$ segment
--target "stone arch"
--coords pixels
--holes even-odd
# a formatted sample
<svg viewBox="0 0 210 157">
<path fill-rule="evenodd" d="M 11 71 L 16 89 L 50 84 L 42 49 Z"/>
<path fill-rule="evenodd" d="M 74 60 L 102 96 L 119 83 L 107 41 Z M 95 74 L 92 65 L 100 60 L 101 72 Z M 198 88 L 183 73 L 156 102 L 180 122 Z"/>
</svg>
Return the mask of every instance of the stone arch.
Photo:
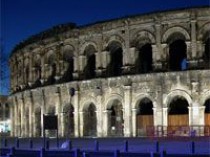
<svg viewBox="0 0 210 157">
<path fill-rule="evenodd" d="M 125 49 L 125 39 L 124 41 L 123 37 L 119 36 L 121 35 L 116 34 L 114 35 L 113 35 L 105 40 L 103 46 L 104 51 L 106 48 L 107 50 L 107 47 L 111 44 L 109 43 L 116 42 L 120 43 L 120 44 L 123 50 Z"/>
<path fill-rule="evenodd" d="M 204 104 L 207 99 L 210 99 L 210 90 L 207 91 L 203 94 L 201 100 L 200 98 L 200 103 L 201 105 Z"/>
<path fill-rule="evenodd" d="M 210 21 L 209 23 L 205 23 L 199 30 L 198 33 L 199 31 L 197 38 L 199 41 L 205 41 L 206 39 L 207 34 L 210 32 Z"/>
<path fill-rule="evenodd" d="M 118 98 L 111 97 L 113 98 L 109 100 L 107 106 L 107 112 L 108 116 L 107 114 L 108 122 L 107 127 L 108 135 L 111 136 L 123 136 L 124 124 L 123 105 L 122 101 Z"/>
<path fill-rule="evenodd" d="M 83 55 L 88 55 L 86 54 L 85 54 L 85 50 L 90 46 L 92 46 L 95 50 L 95 52 L 98 52 L 98 48 L 97 43 L 96 43 L 92 41 L 87 41 L 83 43 L 80 49 L 80 54 Z"/>
<path fill-rule="evenodd" d="M 135 110 L 136 108 L 136 130 L 137 136 L 146 136 L 147 134 L 147 127 L 153 126 L 154 124 L 153 108 L 154 106 L 152 100 L 146 96 L 142 97 L 137 101 L 136 105 Z"/>
<path fill-rule="evenodd" d="M 166 30 L 163 35 L 162 39 L 162 43 L 170 43 L 175 40 L 177 39 L 175 38 L 180 38 L 186 41 L 190 41 L 190 36 L 186 29 L 182 27 L 178 26 L 174 26 L 176 27 L 172 27 Z"/>
<path fill-rule="evenodd" d="M 64 73 L 62 80 L 65 81 L 72 81 L 73 79 L 74 65 L 75 59 L 74 61 L 75 55 L 75 50 L 73 46 L 71 45 L 65 45 L 62 50 L 62 55 L 61 55 L 64 62 L 63 65 L 61 72 L 62 70 Z"/>
<path fill-rule="evenodd" d="M 84 78 L 86 79 L 90 79 L 95 77 L 96 63 L 96 55 L 95 55 L 97 51 L 95 46 L 91 44 L 90 44 L 86 46 L 84 50 L 84 54 L 86 57 L 86 64 L 84 68 Z"/>
<path fill-rule="evenodd" d="M 200 29 L 198 35 L 198 40 L 201 41 L 202 45 L 201 45 L 199 50 L 200 50 L 202 58 L 204 62 L 204 68 L 209 69 L 210 67 L 210 23 L 207 23 L 203 25 Z"/>
<path fill-rule="evenodd" d="M 185 97 L 184 97 L 180 95 L 175 95 L 170 101 L 168 105 L 168 124 L 169 128 L 168 128 L 170 131 L 170 126 L 173 131 L 174 129 L 174 127 L 181 126 L 188 126 L 189 124 L 189 104 Z M 181 132 L 180 132 L 181 135 L 183 133 Z M 186 133 L 183 132 L 185 135 Z"/>
<path fill-rule="evenodd" d="M 123 51 L 122 44 L 116 40 L 113 40 L 107 45 L 106 50 L 109 51 L 109 62 L 107 66 L 107 75 L 110 76 L 120 76 L 122 74 L 123 60 Z"/>
<path fill-rule="evenodd" d="M 210 95 L 205 101 L 203 105 L 204 105 L 205 109 L 204 111 L 205 117 L 205 124 L 206 126 L 210 126 Z"/>
<path fill-rule="evenodd" d="M 35 56 L 33 60 L 34 74 L 35 72 L 34 76 L 35 74 L 34 78 L 35 76 L 35 81 L 41 79 L 41 72 L 42 74 L 41 65 L 41 56 L 39 54 L 35 54 Z"/>
<path fill-rule="evenodd" d="M 87 105 L 93 103 L 93 104 L 97 104 L 96 98 L 92 97 L 94 96 L 88 95 L 84 97 L 83 97 L 81 101 L 79 111 L 82 112 L 83 112 L 83 109 L 87 107 L 85 106 L 89 106 Z M 97 108 L 96 108 L 97 110 L 99 109 Z"/>
<path fill-rule="evenodd" d="M 50 65 L 54 64 L 56 60 L 56 56 L 53 50 L 51 49 L 52 50 L 48 50 L 45 57 L 45 63 Z"/>
<path fill-rule="evenodd" d="M 67 105 L 63 106 L 63 117 L 64 125 L 63 123 L 64 129 L 64 135 L 65 137 L 69 137 L 74 136 L 74 108 L 72 104 L 65 104 Z"/>
<path fill-rule="evenodd" d="M 142 46 L 139 44 L 143 44 L 143 45 L 147 43 L 155 44 L 155 39 L 154 35 L 150 32 L 146 30 L 140 30 L 142 31 L 135 32 L 134 36 L 131 40 L 131 47 L 137 47 L 138 45 Z"/>
<path fill-rule="evenodd" d="M 51 84 L 55 83 L 56 79 L 55 81 L 55 77 L 57 72 L 57 67 L 58 69 L 56 62 L 56 55 L 53 50 L 49 50 L 47 53 L 46 58 L 46 62 L 50 68 L 49 74 L 47 82 L 47 84 Z"/>
<path fill-rule="evenodd" d="M 86 103 L 83 107 L 83 127 L 84 127 L 83 131 L 83 135 L 86 136 L 96 136 L 97 134 L 97 119 L 96 110 L 97 112 L 96 105 L 93 103 Z"/>
<path fill-rule="evenodd" d="M 150 95 L 146 94 L 138 94 L 135 98 L 133 102 L 134 102 L 132 106 L 133 106 L 133 109 L 136 109 L 137 108 L 139 103 L 145 98 L 146 98 L 152 101 L 153 103 L 153 107 L 157 107 L 155 105 L 155 101 Z"/>
<path fill-rule="evenodd" d="M 174 97 L 178 97 L 176 96 L 182 97 L 186 99 L 190 107 L 191 105 L 192 107 L 192 99 L 190 95 L 185 91 L 181 90 L 176 90 L 172 91 L 168 94 L 167 95 L 163 100 L 163 107 L 168 107 L 168 103 L 169 105 L 170 103 Z"/>
<path fill-rule="evenodd" d="M 105 105 L 106 103 L 105 110 L 111 107 L 113 99 L 114 100 L 119 100 L 122 104 L 124 109 L 123 99 L 122 95 L 118 94 L 112 94 L 112 96 L 111 94 L 107 100 L 106 99 Z"/>
<path fill-rule="evenodd" d="M 70 57 L 71 58 L 75 56 L 74 52 L 75 54 L 75 49 L 72 45 L 68 44 L 66 45 L 64 45 L 61 52 L 62 56 L 64 61 L 68 61 Z"/>
</svg>

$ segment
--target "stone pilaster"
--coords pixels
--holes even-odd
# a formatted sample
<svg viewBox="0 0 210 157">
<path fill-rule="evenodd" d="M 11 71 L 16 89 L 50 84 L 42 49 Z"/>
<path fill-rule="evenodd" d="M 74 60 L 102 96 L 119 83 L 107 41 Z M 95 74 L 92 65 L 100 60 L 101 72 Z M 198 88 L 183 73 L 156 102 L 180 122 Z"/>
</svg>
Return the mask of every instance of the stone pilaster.
<svg viewBox="0 0 210 157">
<path fill-rule="evenodd" d="M 204 124 L 205 122 L 205 115 L 204 110 L 205 112 L 205 106 L 194 106 L 192 107 L 188 107 L 189 111 L 189 124 L 190 126 L 197 125 L 206 125 Z"/>
<path fill-rule="evenodd" d="M 136 137 L 137 133 L 136 132 L 136 119 L 137 109 L 133 108 L 132 111 L 132 136 L 135 137 Z"/>
<path fill-rule="evenodd" d="M 162 122 L 162 126 L 168 126 L 168 109 L 169 108 L 165 107 L 163 108 L 162 109 L 162 117 L 163 121 Z"/>
<path fill-rule="evenodd" d="M 162 113 L 163 109 L 159 108 L 153 108 L 153 112 L 154 122 L 154 126 L 162 125 L 163 123 L 163 111 Z"/>
<path fill-rule="evenodd" d="M 97 120 L 97 135 L 98 137 L 102 137 L 103 135 L 103 128 L 101 127 L 103 127 L 102 112 L 102 99 L 101 95 L 98 95 L 97 98 L 98 105 L 97 103 L 98 107 L 99 106 L 96 112 Z"/>
<path fill-rule="evenodd" d="M 132 131 L 131 126 L 132 126 L 131 121 L 132 120 L 131 115 L 131 107 L 130 109 L 131 105 L 131 86 L 124 86 L 124 106 L 125 104 L 124 109 L 124 115 L 125 113 L 124 118 L 124 136 L 129 137 L 131 136 L 131 129 Z"/>
<path fill-rule="evenodd" d="M 79 126 L 80 137 L 83 137 L 84 129 L 83 131 L 84 127 L 84 112 L 80 111 L 79 114 L 80 125 Z"/>
<path fill-rule="evenodd" d="M 103 136 L 106 137 L 108 136 L 109 124 L 109 117 L 111 113 L 109 110 L 104 110 L 106 111 L 103 111 L 104 120 L 103 127 Z"/>
<path fill-rule="evenodd" d="M 75 91 L 75 94 L 73 98 L 74 108 L 74 131 L 75 137 L 79 137 L 80 135 L 80 130 L 79 132 L 80 127 L 79 129 L 80 124 L 79 119 L 80 119 L 79 114 L 79 92 L 77 91 Z"/>
<path fill-rule="evenodd" d="M 30 94 L 30 103 L 31 101 L 29 108 L 29 137 L 33 137 L 33 127 L 34 123 L 33 125 L 33 119 L 35 119 L 34 114 L 35 111 L 34 110 L 33 96 L 31 92 Z"/>
</svg>

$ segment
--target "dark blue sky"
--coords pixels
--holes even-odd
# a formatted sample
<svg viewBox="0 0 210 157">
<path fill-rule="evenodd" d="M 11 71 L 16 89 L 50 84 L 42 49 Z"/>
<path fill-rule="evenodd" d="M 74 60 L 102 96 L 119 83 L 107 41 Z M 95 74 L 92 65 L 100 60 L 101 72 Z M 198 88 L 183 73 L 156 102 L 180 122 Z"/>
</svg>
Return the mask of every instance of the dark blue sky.
<svg viewBox="0 0 210 157">
<path fill-rule="evenodd" d="M 196 6 L 200 6 L 209 5 L 210 1 L 208 0 L 0 0 L 1 4 L 1 40 L 3 40 L 4 52 L 7 54 L 9 54 L 16 44 L 17 44 L 31 35 L 38 33 L 55 25 L 71 22 L 77 23 L 77 25 L 82 25 L 92 23 L 98 21 L 120 17 L 129 15 L 145 13 L 160 10 L 165 10 L 181 8 Z"/>
</svg>

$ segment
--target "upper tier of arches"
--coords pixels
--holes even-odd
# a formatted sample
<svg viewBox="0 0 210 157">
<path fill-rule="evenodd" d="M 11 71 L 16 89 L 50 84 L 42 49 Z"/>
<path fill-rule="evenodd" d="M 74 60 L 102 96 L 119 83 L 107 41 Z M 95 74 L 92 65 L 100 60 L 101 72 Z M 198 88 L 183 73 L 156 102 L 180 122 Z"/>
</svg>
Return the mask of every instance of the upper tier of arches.
<svg viewBox="0 0 210 157">
<path fill-rule="evenodd" d="M 11 80 L 11 88 L 12 92 L 17 92 L 25 89 L 65 82 L 80 80 L 86 80 L 101 77 L 114 77 L 123 75 L 142 74 L 154 72 L 162 72 L 179 71 L 197 69 L 210 69 L 210 53 L 209 49 L 210 45 L 210 11 L 206 8 L 192 8 L 194 9 L 179 10 L 120 19 L 107 22 L 94 24 L 89 26 L 81 27 L 75 27 L 50 36 L 47 38 L 37 39 L 32 42 L 25 43 L 14 49 L 10 58 Z"/>
</svg>

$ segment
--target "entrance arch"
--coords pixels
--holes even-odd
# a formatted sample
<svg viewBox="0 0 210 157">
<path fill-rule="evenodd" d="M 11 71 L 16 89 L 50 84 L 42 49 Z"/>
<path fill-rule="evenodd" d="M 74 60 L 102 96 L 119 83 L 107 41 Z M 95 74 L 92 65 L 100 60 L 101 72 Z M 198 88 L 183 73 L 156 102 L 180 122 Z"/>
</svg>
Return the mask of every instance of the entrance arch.
<svg viewBox="0 0 210 157">
<path fill-rule="evenodd" d="M 189 112 L 188 108 L 189 106 L 188 102 L 184 97 L 180 96 L 177 96 L 173 98 L 170 102 L 168 106 L 169 107 L 168 110 L 168 126 L 188 126 L 189 124 Z"/>
<path fill-rule="evenodd" d="M 96 112 L 96 108 L 94 104 L 92 103 L 91 103 L 88 105 L 83 109 L 84 115 L 83 119 L 84 123 L 82 124 L 84 124 L 83 135 L 86 136 L 96 136 L 97 134 L 97 123 Z"/>
<path fill-rule="evenodd" d="M 187 68 L 186 61 L 187 57 L 186 48 L 187 48 L 184 40 L 180 39 L 179 39 L 177 40 L 176 40 L 170 43 L 169 48 L 169 70 L 172 71 L 178 71 L 185 70 Z"/>
<path fill-rule="evenodd" d="M 210 98 L 206 100 L 204 105 L 205 107 L 205 124 L 206 126 L 210 126 Z"/>
<path fill-rule="evenodd" d="M 39 107 L 35 109 L 35 137 L 41 137 L 41 108 Z"/>
<path fill-rule="evenodd" d="M 107 110 L 109 111 L 108 119 L 109 123 L 108 128 L 108 135 L 111 136 L 123 136 L 124 122 L 123 115 L 123 111 L 122 104 L 119 100 L 115 99 L 117 100 L 113 100 L 111 104 L 108 108 Z"/>
<path fill-rule="evenodd" d="M 146 134 L 146 129 L 148 126 L 152 126 L 154 125 L 153 114 L 153 105 L 152 101 L 148 98 L 144 98 L 138 103 L 137 107 L 136 120 L 136 127 L 137 125 L 136 130 L 137 136 L 145 136 Z"/>
<path fill-rule="evenodd" d="M 65 105 L 63 109 L 63 113 L 64 127 L 64 136 L 66 137 L 70 137 L 74 136 L 74 106 L 73 108 L 72 104 L 67 104 L 69 105 Z"/>
</svg>

